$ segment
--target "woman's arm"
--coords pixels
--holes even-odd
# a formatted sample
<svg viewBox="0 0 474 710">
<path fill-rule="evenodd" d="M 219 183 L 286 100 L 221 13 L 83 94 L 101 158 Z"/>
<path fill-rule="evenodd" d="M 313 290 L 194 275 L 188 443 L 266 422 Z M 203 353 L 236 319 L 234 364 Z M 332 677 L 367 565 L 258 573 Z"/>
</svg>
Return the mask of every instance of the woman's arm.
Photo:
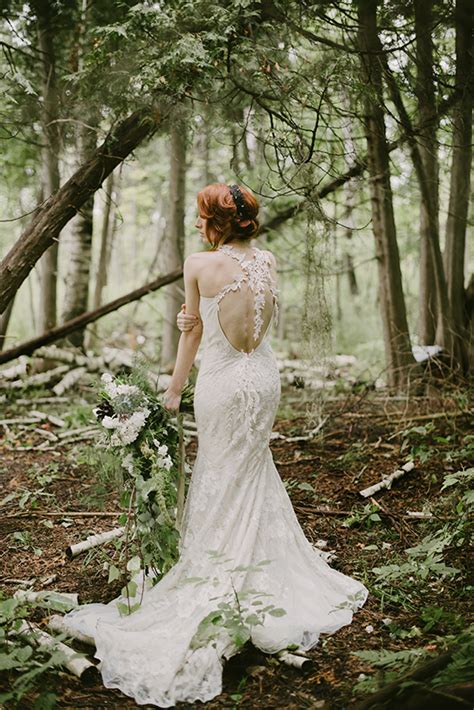
<svg viewBox="0 0 474 710">
<path fill-rule="evenodd" d="M 197 255 L 191 255 L 185 259 L 183 271 L 185 291 L 186 310 L 188 314 L 197 316 L 198 320 L 196 325 L 191 330 L 181 333 L 178 348 L 176 362 L 169 386 L 163 397 L 164 406 L 170 409 L 178 409 L 182 390 L 187 379 L 195 358 L 201 339 L 203 330 L 201 320 L 199 316 L 199 303 L 200 299 L 197 278 Z"/>
</svg>

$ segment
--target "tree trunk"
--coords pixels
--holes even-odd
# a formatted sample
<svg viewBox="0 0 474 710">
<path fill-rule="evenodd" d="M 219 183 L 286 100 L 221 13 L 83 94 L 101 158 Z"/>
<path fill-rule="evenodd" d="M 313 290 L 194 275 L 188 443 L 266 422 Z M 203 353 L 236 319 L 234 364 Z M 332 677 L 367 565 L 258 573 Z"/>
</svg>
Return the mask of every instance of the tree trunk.
<svg viewBox="0 0 474 710">
<path fill-rule="evenodd" d="M 185 227 L 184 223 L 185 211 L 186 146 L 186 132 L 184 124 L 179 120 L 173 122 L 170 129 L 170 167 L 169 190 L 169 210 L 164 242 L 164 266 L 166 271 L 172 271 L 183 266 Z M 165 313 L 162 333 L 161 354 L 161 366 L 164 371 L 170 370 L 174 365 L 180 333 L 176 325 L 176 315 L 180 308 L 183 301 L 183 281 L 179 280 L 166 290 Z"/>
<path fill-rule="evenodd" d="M 100 251 L 96 275 L 94 292 L 93 297 L 93 309 L 99 308 L 102 302 L 102 293 L 108 281 L 108 270 L 110 259 L 112 244 L 113 227 L 114 221 L 111 217 L 112 209 L 112 201 L 114 186 L 114 173 L 111 173 L 107 179 L 105 186 L 105 200 L 103 217 L 101 231 Z"/>
<path fill-rule="evenodd" d="M 453 146 L 448 213 L 446 228 L 446 242 L 444 256 L 448 291 L 451 309 L 453 333 L 463 369 L 467 371 L 469 367 L 468 347 L 466 343 L 464 269 L 466 234 L 470 189 L 470 176 L 472 157 L 472 124 L 473 102 L 473 19 L 474 9 L 471 0 L 457 0 L 455 13 L 456 35 L 456 89 L 460 96 L 460 100 L 454 110 L 453 137 Z"/>
<path fill-rule="evenodd" d="M 357 296 L 359 293 L 359 288 L 353 262 L 352 249 L 352 244 L 354 220 L 353 216 L 355 207 L 355 187 L 353 181 L 347 183 L 345 191 L 345 210 L 343 219 L 345 224 L 344 234 L 345 240 L 343 247 L 343 251 L 342 266 L 345 270 L 347 274 L 349 290 L 352 296 Z"/>
<path fill-rule="evenodd" d="M 118 181 L 114 173 L 111 173 L 106 180 L 104 191 L 105 195 L 100 238 L 100 249 L 92 299 L 92 307 L 94 311 L 102 305 L 103 299 L 103 291 L 107 284 L 110 267 L 110 263 L 114 240 L 117 228 L 117 212 L 116 207 L 119 197 L 119 191 L 117 187 Z M 85 348 L 95 349 L 98 338 L 98 324 L 94 323 L 88 330 L 85 339 Z"/>
<path fill-rule="evenodd" d="M 383 108 L 382 72 L 379 57 L 379 42 L 377 32 L 377 0 L 357 0 L 359 29 L 358 34 L 359 48 L 361 52 L 361 68 L 366 89 L 364 93 L 364 127 L 367 141 L 372 211 L 372 225 L 375 239 L 379 278 L 379 294 L 382 313 L 388 380 L 389 387 L 403 388 L 407 383 L 410 366 L 414 364 L 407 321 L 393 208 L 389 163 L 389 152 L 386 137 Z"/>
<path fill-rule="evenodd" d="M 90 273 L 92 253 L 93 221 L 94 195 L 92 195 L 75 217 L 72 228 L 65 297 L 62 317 L 63 323 L 88 310 Z M 82 121 L 78 126 L 76 131 L 77 143 L 78 167 L 91 158 L 97 146 L 97 137 L 95 127 L 98 123 L 99 116 L 96 111 L 87 109 L 86 101 L 79 96 L 79 103 L 75 112 L 87 117 L 87 124 Z M 90 0 L 82 0 L 81 21 L 78 29 L 77 52 L 77 72 L 81 71 L 83 67 L 83 61 L 88 34 L 89 14 L 91 4 Z M 75 347 L 84 347 L 84 331 L 76 330 L 68 339 Z"/>
<path fill-rule="evenodd" d="M 92 253 L 93 219 L 94 196 L 92 195 L 84 204 L 81 209 L 73 220 L 69 255 L 65 297 L 62 317 L 63 323 L 88 310 L 90 273 Z M 79 165 L 87 161 L 93 154 L 96 147 L 96 135 L 95 131 L 81 124 L 78 131 L 78 143 Z M 82 347 L 84 342 L 84 331 L 76 331 L 69 336 L 69 342 L 78 347 Z"/>
<path fill-rule="evenodd" d="M 3 350 L 6 340 L 6 335 L 12 312 L 14 304 L 15 296 L 10 302 L 7 307 L 4 311 L 0 316 L 0 351 Z"/>
<path fill-rule="evenodd" d="M 435 230 L 439 233 L 439 174 L 437 138 L 436 103 L 433 68 L 433 42 L 431 33 L 433 25 L 433 0 L 415 0 L 416 65 L 417 69 L 416 89 L 419 125 L 426 126 L 420 130 L 418 137 L 418 145 L 427 188 L 431 197 L 431 207 L 421 193 L 420 216 L 420 277 L 418 334 L 420 345 L 430 345 L 435 343 L 437 318 L 436 285 L 430 244 L 432 223 L 435 222 Z M 434 211 L 430 218 L 430 209 Z"/>
<path fill-rule="evenodd" d="M 436 299 L 437 318 L 435 340 L 445 351 L 452 362 L 455 358 L 451 329 L 449 299 L 440 246 L 438 209 L 436 194 L 432 194 L 414 129 L 409 115 L 405 107 L 402 96 L 395 77 L 389 66 L 387 57 L 377 35 L 373 50 L 377 52 L 377 59 L 382 64 L 390 95 L 394 103 L 409 144 L 411 156 L 419 184 L 420 192 L 427 222 L 426 236 L 429 240 L 429 256 L 432 262 Z M 427 121 L 425 125 L 432 125 L 432 121 Z"/>
<path fill-rule="evenodd" d="M 37 28 L 42 77 L 42 120 L 44 143 L 42 151 L 42 182 L 44 197 L 48 197 L 59 189 L 60 182 L 59 167 L 59 151 L 60 147 L 59 132 L 57 120 L 59 116 L 58 97 L 55 67 L 54 32 L 51 21 L 51 16 L 47 5 L 40 3 L 35 8 L 37 14 Z M 41 290 L 40 311 L 40 330 L 45 331 L 55 326 L 57 319 L 57 286 L 58 246 L 59 232 L 42 258 L 40 265 Z"/>
<path fill-rule="evenodd" d="M 117 165 L 121 163 L 135 148 L 154 132 L 162 119 L 157 108 L 148 107 L 134 113 L 119 124 L 96 151 L 93 157 L 86 163 L 54 194 L 37 210 L 30 224 L 0 264 L 0 314 L 6 306 L 44 252 L 54 243 L 62 229 L 96 190 Z"/>
</svg>

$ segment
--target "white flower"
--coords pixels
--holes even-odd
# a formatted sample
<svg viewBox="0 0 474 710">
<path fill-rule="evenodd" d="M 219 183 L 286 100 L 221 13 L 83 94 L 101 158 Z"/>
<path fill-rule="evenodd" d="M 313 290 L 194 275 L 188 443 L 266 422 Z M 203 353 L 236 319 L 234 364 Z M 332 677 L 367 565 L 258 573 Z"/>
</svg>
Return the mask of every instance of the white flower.
<svg viewBox="0 0 474 710">
<path fill-rule="evenodd" d="M 161 456 L 166 456 L 168 453 L 168 447 L 166 444 L 162 444 L 164 445 L 159 446 L 158 450 L 158 454 Z"/>
<path fill-rule="evenodd" d="M 111 374 L 106 372 L 102 374 L 101 379 L 104 383 L 109 383 L 113 382 L 113 378 Z"/>
<path fill-rule="evenodd" d="M 139 390 L 137 386 L 134 385 L 120 384 L 116 386 L 116 395 L 138 394 Z"/>
<path fill-rule="evenodd" d="M 110 429 L 115 429 L 119 426 L 120 422 L 118 418 L 114 417 L 106 416 L 102 419 L 102 424 L 105 428 Z"/>
<path fill-rule="evenodd" d="M 388 617 L 382 619 L 382 623 L 385 625 L 390 625 L 392 623 L 392 619 Z"/>
<path fill-rule="evenodd" d="M 133 468 L 134 470 L 133 461 L 133 455 L 132 453 L 128 453 L 122 461 L 122 466 L 131 476 L 133 473 Z"/>
<path fill-rule="evenodd" d="M 170 456 L 168 456 L 162 460 L 162 464 L 165 469 L 169 471 L 172 468 L 173 464 L 172 460 Z"/>
<path fill-rule="evenodd" d="M 365 627 L 365 631 L 368 633 L 372 633 L 374 631 L 374 627 L 372 625 L 368 625 Z"/>
</svg>

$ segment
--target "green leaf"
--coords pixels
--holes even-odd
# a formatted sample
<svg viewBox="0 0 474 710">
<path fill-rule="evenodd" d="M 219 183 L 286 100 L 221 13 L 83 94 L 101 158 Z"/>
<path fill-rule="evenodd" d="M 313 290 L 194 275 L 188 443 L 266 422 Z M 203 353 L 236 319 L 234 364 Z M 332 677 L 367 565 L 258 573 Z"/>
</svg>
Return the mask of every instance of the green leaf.
<svg viewBox="0 0 474 710">
<path fill-rule="evenodd" d="M 109 567 L 108 576 L 108 583 L 110 583 L 120 578 L 121 574 L 120 570 L 114 565 L 110 565 Z"/>
<path fill-rule="evenodd" d="M 285 615 L 286 615 L 287 612 L 282 608 L 274 608 L 276 609 L 272 609 L 269 611 L 270 615 L 277 617 L 281 617 Z"/>
</svg>

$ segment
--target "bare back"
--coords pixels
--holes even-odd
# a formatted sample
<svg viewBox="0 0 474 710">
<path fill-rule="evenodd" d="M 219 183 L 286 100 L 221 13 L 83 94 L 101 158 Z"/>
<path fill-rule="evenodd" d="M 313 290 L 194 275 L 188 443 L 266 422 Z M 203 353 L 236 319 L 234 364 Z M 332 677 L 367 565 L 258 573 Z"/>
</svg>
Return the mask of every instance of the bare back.
<svg viewBox="0 0 474 710">
<path fill-rule="evenodd" d="M 250 352 L 259 346 L 266 334 L 276 305 L 276 276 L 272 257 L 269 252 L 254 248 L 242 250 L 229 245 L 224 245 L 211 255 L 208 255 L 199 272 L 198 285 L 201 298 L 216 299 L 218 306 L 218 318 L 220 327 L 226 339 L 236 350 Z"/>
</svg>

